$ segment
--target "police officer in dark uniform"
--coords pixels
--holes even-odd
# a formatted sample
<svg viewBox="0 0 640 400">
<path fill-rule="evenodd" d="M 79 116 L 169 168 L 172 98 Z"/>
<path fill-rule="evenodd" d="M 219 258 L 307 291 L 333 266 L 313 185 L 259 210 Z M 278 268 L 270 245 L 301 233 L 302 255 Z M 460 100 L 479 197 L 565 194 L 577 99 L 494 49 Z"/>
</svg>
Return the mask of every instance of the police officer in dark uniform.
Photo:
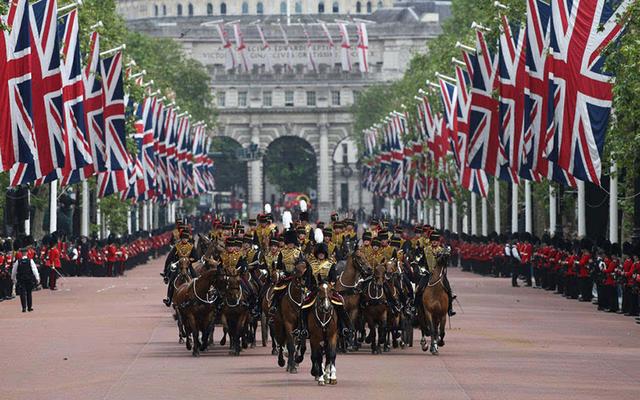
<svg viewBox="0 0 640 400">
<path fill-rule="evenodd" d="M 39 284 L 40 278 L 35 262 L 28 257 L 27 253 L 30 247 L 32 247 L 34 242 L 31 236 L 23 238 L 19 247 L 22 256 L 14 262 L 11 276 L 16 285 L 16 291 L 20 297 L 22 308 L 22 312 L 33 311 L 32 302 L 32 290 Z"/>
</svg>

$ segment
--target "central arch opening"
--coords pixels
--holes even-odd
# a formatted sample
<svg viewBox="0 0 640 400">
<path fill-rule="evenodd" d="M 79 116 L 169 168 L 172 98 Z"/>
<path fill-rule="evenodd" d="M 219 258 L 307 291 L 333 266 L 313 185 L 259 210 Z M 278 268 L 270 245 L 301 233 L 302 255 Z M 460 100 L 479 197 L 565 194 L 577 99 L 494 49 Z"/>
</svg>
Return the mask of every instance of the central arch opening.
<svg viewBox="0 0 640 400">
<path fill-rule="evenodd" d="M 263 158 L 264 178 L 264 200 L 272 204 L 274 211 L 278 214 L 275 218 L 279 218 L 279 214 L 290 204 L 291 200 L 304 196 L 311 199 L 310 215 L 315 215 L 314 201 L 317 187 L 317 166 L 315 150 L 306 140 L 293 136 L 283 136 L 271 142 L 267 148 Z"/>
<path fill-rule="evenodd" d="M 220 136 L 216 136 L 212 138 L 211 151 L 213 155 L 215 166 L 214 178 L 215 176 L 216 191 L 213 195 L 211 201 L 211 208 L 216 211 L 219 215 L 229 218 L 241 218 L 243 214 L 243 210 L 246 211 L 248 198 L 248 175 L 247 162 L 239 159 L 238 154 L 242 149 L 242 145 L 230 137 Z"/>
</svg>

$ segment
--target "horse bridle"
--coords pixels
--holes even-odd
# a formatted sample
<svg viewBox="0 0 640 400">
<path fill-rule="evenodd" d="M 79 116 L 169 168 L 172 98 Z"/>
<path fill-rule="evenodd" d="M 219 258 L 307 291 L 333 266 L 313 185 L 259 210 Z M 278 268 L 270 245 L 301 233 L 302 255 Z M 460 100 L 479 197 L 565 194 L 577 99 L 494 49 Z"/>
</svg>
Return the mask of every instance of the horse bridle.
<svg viewBox="0 0 640 400">
<path fill-rule="evenodd" d="M 292 280 L 291 280 L 287 286 L 287 295 L 292 302 L 298 307 L 302 307 L 302 304 L 304 300 L 306 288 L 305 287 L 302 283 L 302 277 L 296 277 Z M 299 302 L 298 302 L 294 299 L 291 293 L 291 287 L 294 282 L 296 282 L 300 284 L 301 298 Z"/>
<path fill-rule="evenodd" d="M 322 310 L 321 312 L 325 317 L 328 313 L 328 318 L 324 319 L 319 316 L 318 311 L 321 307 L 318 301 L 317 302 L 318 297 L 316 295 L 316 303 L 314 308 L 314 312 L 316 319 L 321 326 L 324 332 L 326 330 L 328 325 L 333 317 L 333 311 L 334 309 L 329 297 L 326 284 L 324 284 L 320 287 L 325 291 L 326 297 L 326 301 L 328 302 L 329 306 L 327 310 Z"/>
</svg>

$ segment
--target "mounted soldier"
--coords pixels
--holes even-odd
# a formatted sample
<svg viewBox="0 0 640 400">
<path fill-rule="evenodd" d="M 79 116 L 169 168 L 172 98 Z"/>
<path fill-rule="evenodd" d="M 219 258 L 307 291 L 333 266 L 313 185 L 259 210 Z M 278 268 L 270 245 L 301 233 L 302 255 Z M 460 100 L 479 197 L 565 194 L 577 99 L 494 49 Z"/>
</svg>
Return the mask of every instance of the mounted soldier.
<svg viewBox="0 0 640 400">
<path fill-rule="evenodd" d="M 335 260 L 330 257 L 328 247 L 324 242 L 324 235 L 320 229 L 316 228 L 314 238 L 316 243 L 313 252 L 308 259 L 312 274 L 311 277 L 310 293 L 302 307 L 302 313 L 301 326 L 298 332 L 293 332 L 302 338 L 306 338 L 308 335 L 307 323 L 308 313 L 315 300 L 319 285 L 324 282 L 335 285 L 337 278 Z M 338 315 L 340 332 L 347 338 L 353 337 L 353 324 L 344 308 L 344 301 L 341 295 L 337 291 L 332 292 L 331 302 L 335 307 Z"/>
<path fill-rule="evenodd" d="M 180 239 L 170 251 L 165 263 L 164 276 L 165 283 L 168 283 L 167 296 L 163 301 L 168 308 L 170 306 L 175 288 L 174 287 L 174 282 L 180 272 L 174 265 L 182 258 L 187 258 L 192 263 L 199 259 L 190 233 L 187 229 L 183 229 L 180 235 Z M 191 264 L 189 267 L 189 274 L 191 278 L 195 278 L 196 274 Z"/>
<path fill-rule="evenodd" d="M 422 300 L 422 294 L 430 279 L 432 272 L 436 265 L 437 259 L 437 255 L 444 251 L 444 249 L 440 242 L 440 235 L 434 231 L 430 231 L 429 239 L 425 241 L 423 247 L 421 247 L 421 253 L 416 255 L 415 263 L 418 270 L 415 275 L 420 276 L 415 293 L 414 307 L 419 307 Z M 448 311 L 450 316 L 456 315 L 452 308 L 452 303 L 455 298 L 452 292 L 450 284 L 447 277 L 446 270 L 443 271 L 442 282 L 448 297 L 449 306 Z"/>
</svg>

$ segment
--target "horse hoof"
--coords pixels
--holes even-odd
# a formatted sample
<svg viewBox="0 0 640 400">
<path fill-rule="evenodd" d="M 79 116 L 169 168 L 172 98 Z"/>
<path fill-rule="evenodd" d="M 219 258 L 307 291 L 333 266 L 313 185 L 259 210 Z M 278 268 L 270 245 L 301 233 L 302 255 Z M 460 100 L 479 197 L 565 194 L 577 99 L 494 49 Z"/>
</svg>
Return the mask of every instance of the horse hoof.
<svg viewBox="0 0 640 400">
<path fill-rule="evenodd" d="M 278 355 L 278 353 L 277 349 L 272 349 L 271 354 L 275 356 L 276 355 Z"/>
<path fill-rule="evenodd" d="M 318 385 L 321 386 L 325 386 L 325 382 L 323 381 L 318 380 Z"/>
<path fill-rule="evenodd" d="M 297 374 L 298 370 L 297 371 L 297 367 L 292 367 L 289 369 L 289 373 L 292 374 Z"/>
<path fill-rule="evenodd" d="M 427 352 L 429 350 L 428 346 L 424 345 L 421 346 L 423 352 Z"/>
<path fill-rule="evenodd" d="M 187 350 L 191 351 L 192 350 L 192 346 L 190 342 L 188 341 L 187 340 L 186 345 Z"/>
<path fill-rule="evenodd" d="M 302 356 L 297 356 L 295 359 L 296 364 L 300 364 L 304 361 L 304 357 Z"/>
<path fill-rule="evenodd" d="M 431 354 L 435 356 L 436 356 L 440 353 L 436 350 L 432 351 L 431 350 Z"/>
<path fill-rule="evenodd" d="M 179 338 L 179 344 L 184 344 L 184 339 L 183 338 Z"/>
<path fill-rule="evenodd" d="M 390 352 L 390 348 L 388 347 L 384 347 L 383 350 L 383 352 Z"/>
<path fill-rule="evenodd" d="M 278 359 L 278 366 L 280 367 L 284 367 L 285 365 L 285 360 L 283 359 Z M 288 372 L 288 367 L 287 370 Z"/>
<path fill-rule="evenodd" d="M 194 357 L 199 357 L 200 355 L 200 353 L 198 352 L 193 352 L 192 355 Z"/>
<path fill-rule="evenodd" d="M 364 340 L 366 344 L 371 344 L 372 341 L 370 337 L 368 337 Z"/>
<path fill-rule="evenodd" d="M 337 385 L 337 379 L 332 379 L 334 380 L 330 380 L 329 383 L 331 385 Z"/>
<path fill-rule="evenodd" d="M 224 346 L 226 343 L 226 338 L 222 338 L 220 341 L 220 345 Z"/>
<path fill-rule="evenodd" d="M 442 347 L 446 345 L 445 344 L 444 340 L 440 340 L 438 343 L 438 346 Z"/>
</svg>

